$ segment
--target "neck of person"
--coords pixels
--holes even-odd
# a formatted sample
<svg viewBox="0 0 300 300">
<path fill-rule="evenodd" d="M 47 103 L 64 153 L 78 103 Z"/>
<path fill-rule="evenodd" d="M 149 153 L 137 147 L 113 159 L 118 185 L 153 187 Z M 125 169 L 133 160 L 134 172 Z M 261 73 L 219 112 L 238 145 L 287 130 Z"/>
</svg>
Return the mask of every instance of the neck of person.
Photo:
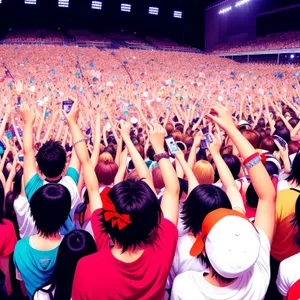
<svg viewBox="0 0 300 300">
<path fill-rule="evenodd" d="M 237 278 L 232 279 L 228 279 L 225 281 L 222 280 L 213 275 L 214 273 L 214 271 L 211 266 L 209 269 L 209 272 L 205 272 L 203 275 L 205 280 L 211 284 L 212 285 L 218 287 L 225 287 L 231 285 L 236 279 Z"/>
<path fill-rule="evenodd" d="M 116 243 L 112 248 L 111 251 L 112 255 L 117 259 L 123 262 L 129 263 L 132 262 L 136 261 L 144 252 L 145 251 L 145 247 L 136 247 L 135 249 L 131 248 L 127 250 L 124 252 L 122 252 L 122 247 Z"/>
<path fill-rule="evenodd" d="M 49 182 L 55 182 L 60 180 L 62 176 L 63 175 L 58 175 L 60 176 L 49 178 L 51 177 L 46 177 L 45 180 Z"/>
<path fill-rule="evenodd" d="M 59 233 L 56 233 L 50 236 L 45 237 L 40 233 L 33 236 L 32 237 L 32 243 L 34 248 L 40 250 L 50 250 L 55 248 L 60 244 L 62 237 Z"/>
</svg>

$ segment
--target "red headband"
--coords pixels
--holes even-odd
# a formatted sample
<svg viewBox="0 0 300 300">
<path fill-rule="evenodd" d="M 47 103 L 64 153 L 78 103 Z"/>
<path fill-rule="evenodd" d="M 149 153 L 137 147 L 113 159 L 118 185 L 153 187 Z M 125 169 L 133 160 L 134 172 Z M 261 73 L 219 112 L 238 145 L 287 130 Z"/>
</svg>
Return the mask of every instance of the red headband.
<svg viewBox="0 0 300 300">
<path fill-rule="evenodd" d="M 132 223 L 130 219 L 130 215 L 126 214 L 120 214 L 117 212 L 115 207 L 111 200 L 107 195 L 107 194 L 110 189 L 106 188 L 102 191 L 101 196 L 102 201 L 103 205 L 104 215 L 105 222 L 111 220 L 113 228 L 117 223 L 119 230 L 121 230 L 127 226 L 127 225 Z"/>
</svg>

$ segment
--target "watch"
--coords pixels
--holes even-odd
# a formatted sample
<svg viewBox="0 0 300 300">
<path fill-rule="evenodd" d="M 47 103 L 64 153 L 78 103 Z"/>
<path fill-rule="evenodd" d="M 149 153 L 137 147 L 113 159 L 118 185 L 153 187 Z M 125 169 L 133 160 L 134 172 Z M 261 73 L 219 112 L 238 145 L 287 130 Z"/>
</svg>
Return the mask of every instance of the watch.
<svg viewBox="0 0 300 300">
<path fill-rule="evenodd" d="M 163 158 L 167 158 L 168 160 L 170 156 L 169 155 L 167 152 L 162 152 L 164 153 L 156 154 L 154 155 L 154 159 L 157 163 L 158 162 Z"/>
</svg>

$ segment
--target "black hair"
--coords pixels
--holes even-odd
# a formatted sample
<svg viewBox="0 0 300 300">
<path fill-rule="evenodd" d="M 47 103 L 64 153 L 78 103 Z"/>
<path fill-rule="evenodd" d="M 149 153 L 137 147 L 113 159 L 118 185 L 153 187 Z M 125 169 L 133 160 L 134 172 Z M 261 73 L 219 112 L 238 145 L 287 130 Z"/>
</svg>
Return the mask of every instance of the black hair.
<svg viewBox="0 0 300 300">
<path fill-rule="evenodd" d="M 274 135 L 277 135 L 284 139 L 288 144 L 291 141 L 290 132 L 286 127 L 282 127 L 280 128 L 275 130 Z"/>
<path fill-rule="evenodd" d="M 70 299 L 71 297 L 73 280 L 76 268 L 77 263 L 81 258 L 94 253 L 97 251 L 96 245 L 94 240 L 91 234 L 86 231 L 82 230 L 74 230 L 67 234 L 63 239 L 59 247 L 56 260 L 55 269 L 51 277 L 48 282 L 38 289 L 48 293 L 53 291 L 55 289 L 54 297 L 53 300 Z M 51 286 L 47 290 L 43 288 L 49 285 Z"/>
<path fill-rule="evenodd" d="M 229 168 L 235 180 L 239 178 L 239 174 L 241 169 L 241 163 L 238 157 L 232 154 L 226 154 L 222 156 L 223 159 Z"/>
<path fill-rule="evenodd" d="M 116 151 L 113 146 L 108 146 L 104 148 L 102 153 L 105 152 L 107 152 L 111 154 L 114 160 L 116 156 Z"/>
<path fill-rule="evenodd" d="M 191 191 L 183 205 L 182 214 L 181 220 L 183 220 L 184 228 L 192 232 L 195 237 L 201 230 L 202 225 L 203 221 L 207 214 L 216 209 L 221 208 L 226 208 L 231 209 L 232 207 L 229 199 L 225 192 L 221 188 L 211 185 L 203 184 L 196 187 Z"/>
<path fill-rule="evenodd" d="M 269 175 L 270 176 L 274 176 L 274 175 L 278 176 L 279 174 L 279 170 L 277 166 L 274 162 L 270 161 L 266 161 L 264 164 L 265 167 Z"/>
<path fill-rule="evenodd" d="M 295 128 L 299 121 L 299 118 L 295 117 L 292 118 L 288 121 L 290 125 L 294 128 Z"/>
<path fill-rule="evenodd" d="M 292 169 L 290 174 L 287 178 L 286 180 L 289 181 L 296 182 L 298 186 L 300 183 L 300 154 L 299 150 L 295 157 L 292 165 Z"/>
<path fill-rule="evenodd" d="M 0 181 L 0 224 L 3 224 L 4 212 L 4 197 L 5 199 L 4 187 L 1 180 Z"/>
<path fill-rule="evenodd" d="M 60 184 L 54 183 L 49 183 L 39 188 L 33 195 L 31 199 L 30 204 L 31 213 L 35 222 L 38 233 L 45 237 L 49 237 L 54 235 L 59 232 L 60 229 L 64 224 L 67 219 L 70 212 L 71 206 L 71 196 L 69 190 L 64 186 Z"/>
<path fill-rule="evenodd" d="M 14 207 L 14 202 L 20 194 L 22 189 L 23 168 L 20 168 L 16 173 L 13 182 L 13 191 L 9 191 L 6 196 L 5 205 L 5 217 L 11 221 L 14 225 L 17 234 L 18 232 L 19 234 L 19 229 L 15 212 Z"/>
<path fill-rule="evenodd" d="M 281 128 L 285 127 L 285 126 L 284 122 L 280 119 L 281 120 L 277 120 L 275 123 L 275 125 L 274 125 L 276 130 Z"/>
<path fill-rule="evenodd" d="M 264 118 L 261 118 L 258 120 L 257 127 L 265 128 L 266 124 Z"/>
<path fill-rule="evenodd" d="M 214 270 L 214 269 L 211 264 L 208 257 L 204 254 L 202 252 L 199 256 L 198 254 L 198 258 L 200 258 L 202 262 L 206 267 L 207 269 L 211 267 L 212 271 L 212 273 L 211 275 L 218 280 L 224 283 L 228 283 L 232 282 L 235 278 L 228 278 L 224 277 Z"/>
<path fill-rule="evenodd" d="M 104 210 L 100 214 L 100 218 L 103 231 L 109 234 L 112 240 L 117 243 L 122 247 L 122 251 L 124 252 L 130 248 L 134 249 L 139 246 L 152 243 L 156 236 L 156 231 L 159 225 L 162 216 L 162 212 L 156 196 L 148 184 L 141 180 L 136 181 L 131 178 L 116 185 L 109 191 L 108 196 L 115 206 L 116 210 L 119 214 L 128 214 L 130 217 L 131 223 L 121 230 L 120 231 L 117 225 L 113 226 L 111 221 L 106 221 L 104 217 Z"/>
<path fill-rule="evenodd" d="M 247 189 L 246 194 L 246 201 L 249 206 L 249 207 L 253 208 L 257 208 L 259 199 L 257 194 L 252 183 L 251 182 Z"/>
<path fill-rule="evenodd" d="M 152 161 L 154 161 L 154 158 L 155 152 L 152 146 L 149 146 L 148 150 L 147 148 L 147 157 Z"/>
<path fill-rule="evenodd" d="M 65 167 L 66 163 L 66 152 L 61 143 L 57 141 L 49 140 L 39 149 L 37 155 L 36 154 L 36 159 L 38 166 L 41 171 L 46 177 L 53 178 L 61 175 Z"/>
<path fill-rule="evenodd" d="M 294 238 L 295 242 L 298 247 L 300 247 L 300 195 L 299 195 L 296 201 L 295 208 L 295 213 L 294 217 L 292 221 L 294 228 L 297 228 L 297 232 Z"/>
</svg>

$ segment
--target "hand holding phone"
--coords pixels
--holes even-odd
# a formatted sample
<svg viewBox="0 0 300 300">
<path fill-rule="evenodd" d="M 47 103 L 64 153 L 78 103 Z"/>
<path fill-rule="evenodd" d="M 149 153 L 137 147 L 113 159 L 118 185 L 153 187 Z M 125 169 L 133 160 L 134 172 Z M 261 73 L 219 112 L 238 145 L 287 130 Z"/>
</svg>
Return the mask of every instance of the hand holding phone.
<svg viewBox="0 0 300 300">
<path fill-rule="evenodd" d="M 169 137 L 165 137 L 165 141 L 167 146 L 170 153 L 173 154 L 179 151 L 179 149 L 173 137 L 171 136 L 167 136 Z"/>
<path fill-rule="evenodd" d="M 71 110 L 74 103 L 74 101 L 67 99 L 68 100 L 63 100 L 62 103 L 62 108 L 65 112 L 66 113 L 68 114 Z"/>
</svg>

